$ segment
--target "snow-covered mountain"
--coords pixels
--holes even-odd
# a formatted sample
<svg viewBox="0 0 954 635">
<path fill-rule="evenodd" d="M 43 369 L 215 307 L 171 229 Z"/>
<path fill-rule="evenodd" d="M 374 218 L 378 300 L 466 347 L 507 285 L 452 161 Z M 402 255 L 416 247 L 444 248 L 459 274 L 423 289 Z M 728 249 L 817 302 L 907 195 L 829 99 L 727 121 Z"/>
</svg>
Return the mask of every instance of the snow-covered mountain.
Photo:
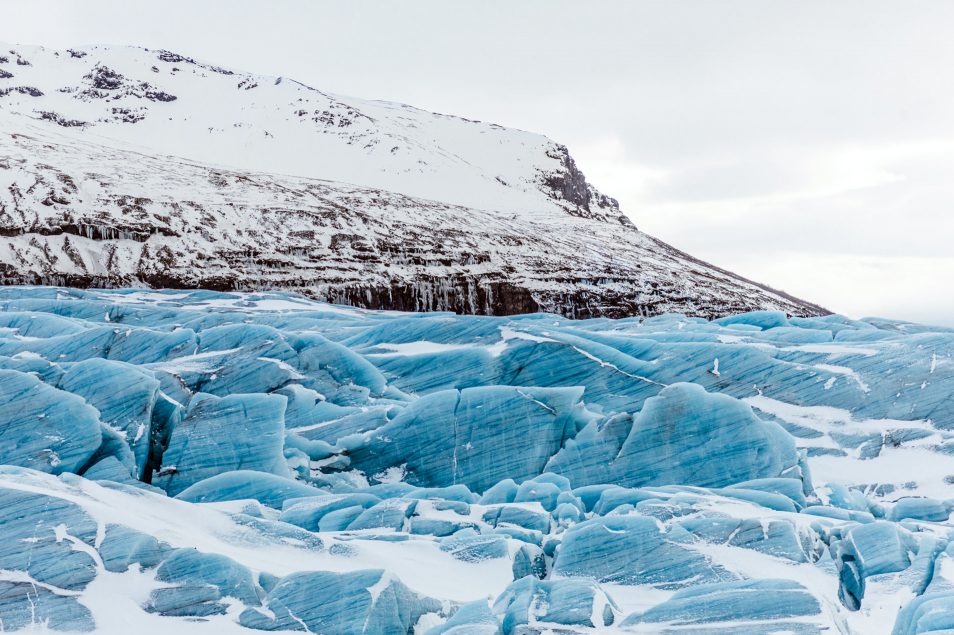
<svg viewBox="0 0 954 635">
<path fill-rule="evenodd" d="M 96 47 L 59 51 L 36 47 L 1 46 L 0 59 L 0 280 L 7 283 L 231 289 L 292 289 L 319 299 L 365 307 L 505 314 L 543 310 L 576 317 L 646 315 L 675 311 L 706 318 L 753 309 L 780 309 L 795 315 L 816 315 L 825 310 L 697 260 L 637 230 L 614 201 L 589 185 L 564 147 L 540 135 L 420 110 L 401 104 L 333 96 L 286 78 L 254 75 L 221 68 L 174 53 L 137 48 Z"/>
</svg>

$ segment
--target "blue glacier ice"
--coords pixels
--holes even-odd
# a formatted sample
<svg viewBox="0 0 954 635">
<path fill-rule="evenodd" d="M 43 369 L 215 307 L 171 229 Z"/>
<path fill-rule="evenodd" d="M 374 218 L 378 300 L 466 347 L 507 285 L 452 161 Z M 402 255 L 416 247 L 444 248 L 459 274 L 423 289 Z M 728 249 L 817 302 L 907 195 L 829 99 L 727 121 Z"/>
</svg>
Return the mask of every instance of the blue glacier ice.
<svg viewBox="0 0 954 635">
<path fill-rule="evenodd" d="M 904 571 L 910 566 L 917 551 L 917 541 L 911 533 L 899 525 L 883 521 L 849 527 L 840 540 L 832 540 L 831 549 L 838 565 L 841 584 L 838 592 L 844 603 L 851 608 L 859 608 L 865 593 L 865 582 L 867 578 L 880 574 Z"/>
<path fill-rule="evenodd" d="M 29 582 L 17 582 L 2 580 L 0 584 L 0 610 L 4 630 L 11 632 L 43 625 L 59 631 L 78 632 L 86 632 L 95 630 L 96 623 L 89 609 L 72 596 L 58 594 L 45 588 Z"/>
<path fill-rule="evenodd" d="M 747 405 L 727 396 L 709 393 L 696 384 L 681 383 L 668 386 L 646 401 L 630 425 L 600 426 L 594 422 L 571 441 L 548 463 L 548 469 L 565 475 L 580 485 L 610 482 L 625 486 L 685 484 L 712 487 L 721 487 L 748 480 L 796 475 L 800 477 L 796 448 L 791 436 L 775 423 L 760 420 Z"/>
<path fill-rule="evenodd" d="M 501 631 L 500 622 L 494 614 L 486 601 L 479 600 L 462 605 L 445 623 L 426 631 L 426 635 L 500 635 Z"/>
<path fill-rule="evenodd" d="M 319 493 L 316 489 L 299 481 L 265 472 L 238 470 L 219 474 L 197 482 L 177 494 L 177 498 L 191 502 L 204 503 L 250 499 L 258 501 L 269 507 L 280 509 L 286 500 L 312 496 Z"/>
<path fill-rule="evenodd" d="M 407 633 L 423 613 L 440 611 L 441 606 L 434 600 L 420 597 L 383 570 L 360 570 L 346 573 L 320 572 L 306 572 L 293 574 L 279 581 L 266 597 L 264 611 L 249 607 L 241 615 L 240 620 L 243 625 L 255 629 L 268 631 L 307 630 L 313 633 L 352 633 L 366 635 L 381 633 Z"/>
<path fill-rule="evenodd" d="M 57 389 L 45 383 L 34 375 L 13 370 L 0 370 L 0 435 L 4 464 L 17 465 L 48 472 L 80 472 L 91 460 L 103 442 L 103 431 L 98 412 L 80 397 Z"/>
<path fill-rule="evenodd" d="M 248 606 L 257 606 L 260 602 L 260 592 L 250 571 L 245 567 L 223 555 L 211 553 L 203 553 L 193 549 L 177 549 L 169 553 L 162 560 L 156 572 L 156 579 L 170 585 L 153 590 L 146 609 L 165 615 L 190 616 L 197 617 L 226 612 L 228 606 L 218 601 L 229 596 Z"/>
<path fill-rule="evenodd" d="M 120 432 L 133 453 L 136 463 L 133 475 L 140 479 L 144 476 L 148 461 L 152 431 L 153 408 L 157 401 L 160 384 L 151 373 L 129 364 L 94 358 L 71 365 L 67 368 L 57 384 L 59 388 L 84 398 L 88 404 L 96 408 L 102 423 Z"/>
<path fill-rule="evenodd" d="M 882 319 L 797 318 L 768 310 L 710 321 L 673 315 L 648 318 L 572 320 L 545 314 L 497 317 L 367 311 L 318 303 L 290 294 L 0 287 L 0 627 L 4 629 L 167 631 L 445 634 L 622 633 L 940 633 L 954 631 L 954 330 Z"/>
<path fill-rule="evenodd" d="M 60 498 L 7 489 L 0 491 L 0 523 L 7 538 L 0 545 L 0 570 L 19 571 L 36 583 L 70 591 L 82 590 L 96 577 L 97 562 L 86 551 L 73 547 L 72 540 L 92 546 L 96 537 L 97 524 L 78 506 Z"/>
<path fill-rule="evenodd" d="M 686 632 L 686 625 L 696 625 L 692 632 L 728 632 L 753 635 L 766 632 L 765 622 L 770 621 L 772 631 L 801 634 L 822 633 L 823 629 L 798 619 L 819 614 L 822 609 L 817 599 L 795 581 L 763 579 L 715 584 L 704 584 L 677 592 L 668 600 L 626 620 L 626 625 L 647 624 L 660 624 L 658 632 Z M 712 625 L 712 630 L 703 630 L 702 625 Z M 729 628 L 718 628 L 721 623 L 728 623 Z"/>
<path fill-rule="evenodd" d="M 134 563 L 143 568 L 151 568 L 157 566 L 171 550 L 169 546 L 150 535 L 122 525 L 109 524 L 105 526 L 103 539 L 98 549 L 105 570 L 115 572 L 123 572 L 129 569 Z"/>
<path fill-rule="evenodd" d="M 732 573 L 712 562 L 693 548 L 695 539 L 691 533 L 677 524 L 668 529 L 660 527 L 656 519 L 647 516 L 626 514 L 593 518 L 567 529 L 554 561 L 554 571 L 565 577 L 591 578 L 601 582 L 629 585 L 650 585 L 668 589 L 681 587 L 688 583 L 712 582 L 736 578 Z"/>
<path fill-rule="evenodd" d="M 403 467 L 408 482 L 429 487 L 463 484 L 474 490 L 483 491 L 504 478 L 523 480 L 541 474 L 548 460 L 585 424 L 587 416 L 580 402 L 584 390 L 576 388 L 529 388 L 488 386 L 432 393 L 414 402 L 386 424 L 370 433 L 364 433 L 366 440 L 363 446 L 350 451 L 351 465 L 374 477 L 391 468 Z"/>
<path fill-rule="evenodd" d="M 507 635 L 523 632 L 520 626 L 537 625 L 546 625 L 556 628 L 574 626 L 599 628 L 612 625 L 615 620 L 616 606 L 595 583 L 581 580 L 541 580 L 525 577 L 509 586 L 494 604 L 494 612 L 501 616 L 502 630 Z"/>
<path fill-rule="evenodd" d="M 288 477 L 289 469 L 283 455 L 285 399 L 279 395 L 239 394 L 217 397 L 203 393 L 194 394 L 184 418 L 175 426 L 162 458 L 168 474 L 155 481 L 171 494 L 178 494 L 190 486 L 213 476 L 239 470 L 251 470 Z"/>
</svg>

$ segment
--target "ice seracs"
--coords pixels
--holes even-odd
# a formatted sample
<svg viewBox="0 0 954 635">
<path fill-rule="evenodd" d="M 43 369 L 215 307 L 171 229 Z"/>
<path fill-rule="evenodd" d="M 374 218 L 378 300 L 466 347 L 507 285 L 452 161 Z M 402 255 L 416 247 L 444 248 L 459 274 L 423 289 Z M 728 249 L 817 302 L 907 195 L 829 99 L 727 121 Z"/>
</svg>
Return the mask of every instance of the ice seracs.
<svg viewBox="0 0 954 635">
<path fill-rule="evenodd" d="M 551 314 L 491 317 L 370 311 L 327 305 L 289 294 L 6 287 L 0 290 L 0 474 L 0 618 L 6 631 L 38 628 L 74 632 L 128 628 L 196 633 L 298 632 L 503 633 L 930 633 L 952 628 L 951 526 L 954 428 L 954 330 L 843 317 L 791 318 L 779 312 L 756 312 L 713 322 L 677 315 L 640 319 L 571 321 Z"/>
</svg>

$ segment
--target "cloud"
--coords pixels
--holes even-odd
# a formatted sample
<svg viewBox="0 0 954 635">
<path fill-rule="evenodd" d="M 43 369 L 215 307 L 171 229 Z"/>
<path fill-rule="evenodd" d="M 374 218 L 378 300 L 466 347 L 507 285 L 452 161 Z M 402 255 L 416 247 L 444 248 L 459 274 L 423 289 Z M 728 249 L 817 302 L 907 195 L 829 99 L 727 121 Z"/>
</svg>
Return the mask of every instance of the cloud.
<svg viewBox="0 0 954 635">
<path fill-rule="evenodd" d="M 293 77 L 327 91 L 407 102 L 416 106 L 545 133 L 568 146 L 590 181 L 618 200 L 640 228 L 709 261 L 855 316 L 871 312 L 943 322 L 953 313 L 942 290 L 952 281 L 954 126 L 954 37 L 954 2 L 926 0 L 913 6 L 888 0 L 809 0 L 793 3 L 746 0 L 660 2 L 543 0 L 449 3 L 445 1 L 316 3 L 300 1 L 205 3 L 169 0 L 161 4 L 112 0 L 33 0 L 6 6 L 0 39 L 60 46 L 99 42 L 164 47 L 250 71 Z"/>
<path fill-rule="evenodd" d="M 878 316 L 954 327 L 954 298 L 942 281 L 954 279 L 954 257 L 882 256 L 845 256 L 833 254 L 809 254 L 793 251 L 776 253 L 773 258 L 764 260 L 749 258 L 747 262 L 738 262 L 746 274 L 753 277 L 773 280 L 778 287 L 788 292 L 805 296 L 810 292 L 813 299 L 827 308 L 856 318 Z"/>
</svg>

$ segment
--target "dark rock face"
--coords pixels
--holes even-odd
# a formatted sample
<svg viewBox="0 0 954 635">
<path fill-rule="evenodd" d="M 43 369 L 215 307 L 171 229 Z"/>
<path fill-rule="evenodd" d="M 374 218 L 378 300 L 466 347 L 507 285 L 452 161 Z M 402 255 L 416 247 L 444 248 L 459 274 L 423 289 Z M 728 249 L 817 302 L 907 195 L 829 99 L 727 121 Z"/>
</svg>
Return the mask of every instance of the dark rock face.
<svg viewBox="0 0 954 635">
<path fill-rule="evenodd" d="M 461 276 L 451 280 L 424 280 L 409 284 L 394 284 L 389 287 L 369 288 L 344 288 L 316 298 L 330 302 L 371 309 L 385 309 L 403 311 L 450 311 L 461 314 L 509 315 L 538 312 L 541 308 L 527 288 L 521 288 L 508 281 L 482 281 L 472 277 Z"/>
<path fill-rule="evenodd" d="M 177 97 L 163 91 L 147 90 L 145 93 L 145 98 L 151 101 L 168 102 L 175 101 Z"/>
<path fill-rule="evenodd" d="M 591 199 L 589 186 L 583 174 L 577 167 L 565 146 L 559 145 L 548 155 L 561 161 L 563 170 L 545 177 L 545 183 L 560 198 L 589 212 Z M 613 207 L 618 209 L 618 205 L 614 199 L 608 199 Z"/>
<path fill-rule="evenodd" d="M 135 111 L 129 108 L 113 107 L 112 110 L 113 119 L 128 123 L 136 123 L 143 120 L 146 115 L 139 111 Z"/>
<path fill-rule="evenodd" d="M 621 224 L 632 225 L 631 221 L 619 209 L 618 201 L 601 193 L 590 185 L 565 146 L 558 144 L 546 155 L 560 162 L 560 169 L 542 175 L 543 185 L 551 191 L 554 198 L 568 203 L 567 212 L 585 218 L 604 218 L 611 217 Z"/>
<path fill-rule="evenodd" d="M 171 63 L 181 63 L 183 62 L 194 63 L 194 60 L 172 52 L 163 50 L 159 52 L 157 56 L 160 61 Z"/>
<path fill-rule="evenodd" d="M 132 97 L 137 100 L 144 99 L 153 102 L 169 102 L 177 100 L 177 96 L 158 88 L 150 83 L 129 78 L 102 64 L 97 64 L 83 78 L 79 85 L 60 88 L 58 92 L 69 94 L 81 101 L 101 100 L 114 102 Z M 141 111 L 131 118 L 127 115 L 132 109 L 128 107 L 113 107 L 114 116 L 111 120 L 132 123 L 140 121 L 146 116 L 145 111 Z M 115 116 L 117 110 L 121 113 Z M 109 117 L 102 120 L 108 121 Z"/>
</svg>

